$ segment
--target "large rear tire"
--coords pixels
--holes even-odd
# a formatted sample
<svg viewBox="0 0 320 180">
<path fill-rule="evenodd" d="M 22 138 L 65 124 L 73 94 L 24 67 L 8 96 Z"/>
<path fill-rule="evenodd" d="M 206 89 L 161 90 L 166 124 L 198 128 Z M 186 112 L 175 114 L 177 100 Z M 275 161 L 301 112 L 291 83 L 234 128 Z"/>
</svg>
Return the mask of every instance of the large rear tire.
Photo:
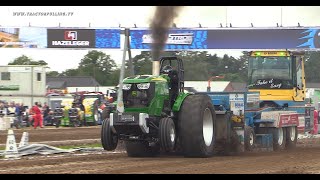
<svg viewBox="0 0 320 180">
<path fill-rule="evenodd" d="M 160 150 L 160 148 L 158 145 L 150 146 L 149 147 L 149 143 L 146 141 L 124 141 L 126 150 L 129 157 L 153 157 L 159 154 Z"/>
<path fill-rule="evenodd" d="M 280 151 L 285 149 L 286 143 L 286 132 L 285 128 L 272 128 L 271 131 L 272 129 L 273 141 L 273 147 L 274 151 Z"/>
<path fill-rule="evenodd" d="M 181 143 L 182 151 L 185 157 L 208 157 L 213 155 L 214 151 L 214 144 L 215 140 L 214 133 L 214 126 L 216 117 L 212 102 L 209 96 L 201 94 L 197 94 L 195 95 L 190 95 L 186 97 L 180 109 L 179 115 L 178 130 L 179 136 Z"/>
<path fill-rule="evenodd" d="M 294 149 L 296 146 L 298 134 L 298 131 L 297 126 L 290 126 L 292 127 L 287 127 L 285 128 L 286 132 L 286 149 Z"/>
<path fill-rule="evenodd" d="M 163 151 L 168 152 L 173 151 L 175 147 L 176 141 L 176 132 L 175 125 L 172 119 L 167 117 L 168 118 L 164 118 L 160 119 L 159 127 L 160 131 L 159 129 L 160 144 Z"/>
<path fill-rule="evenodd" d="M 111 120 L 107 119 L 103 122 L 101 130 L 101 142 L 104 149 L 104 150 L 111 151 L 116 149 L 118 142 L 118 138 L 116 134 L 112 132 L 112 130 L 110 126 L 110 121 Z"/>
</svg>

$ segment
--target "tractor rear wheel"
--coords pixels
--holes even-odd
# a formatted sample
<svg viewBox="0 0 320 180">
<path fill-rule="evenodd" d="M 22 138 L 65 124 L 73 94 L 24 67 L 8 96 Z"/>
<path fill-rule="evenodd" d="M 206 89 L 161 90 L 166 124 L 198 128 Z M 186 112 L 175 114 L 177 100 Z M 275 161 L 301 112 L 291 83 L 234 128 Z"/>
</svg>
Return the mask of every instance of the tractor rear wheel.
<svg viewBox="0 0 320 180">
<path fill-rule="evenodd" d="M 101 142 L 104 149 L 104 150 L 111 151 L 116 149 L 118 143 L 118 139 L 117 135 L 113 132 L 110 126 L 110 121 L 111 120 L 107 119 L 103 122 L 101 130 Z"/>
<path fill-rule="evenodd" d="M 160 151 L 160 149 L 158 145 L 150 146 L 148 142 L 146 141 L 124 141 L 126 150 L 129 157 L 152 157 L 158 155 Z"/>
<path fill-rule="evenodd" d="M 165 118 L 160 119 L 159 128 L 160 129 L 159 131 L 160 143 L 161 147 L 165 152 L 169 152 L 174 150 L 176 141 L 176 132 L 175 125 L 172 119 L 167 117 Z"/>
<path fill-rule="evenodd" d="M 216 117 L 213 105 L 211 99 L 208 95 L 197 94 L 195 95 L 190 95 L 186 97 L 180 109 L 179 116 L 178 128 L 179 136 L 181 143 L 182 151 L 185 157 L 208 157 L 213 155 L 215 139 L 214 134 L 215 121 Z"/>
</svg>

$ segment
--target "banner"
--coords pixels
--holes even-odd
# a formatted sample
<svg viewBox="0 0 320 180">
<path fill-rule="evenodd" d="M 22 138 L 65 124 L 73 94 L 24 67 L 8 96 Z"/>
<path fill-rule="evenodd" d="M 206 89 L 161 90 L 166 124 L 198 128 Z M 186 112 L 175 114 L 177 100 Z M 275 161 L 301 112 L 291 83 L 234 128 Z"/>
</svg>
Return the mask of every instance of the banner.
<svg viewBox="0 0 320 180">
<path fill-rule="evenodd" d="M 96 40 L 96 48 L 100 48 L 115 49 L 120 49 L 121 45 L 120 36 L 120 29 L 96 29 L 96 36 L 95 34 Z"/>
<path fill-rule="evenodd" d="M 195 30 L 189 29 L 191 30 L 170 30 L 168 35 L 167 44 L 165 47 L 166 50 L 179 50 L 200 49 L 206 49 L 208 48 L 207 43 L 207 30 Z M 151 48 L 151 43 L 153 42 L 150 30 L 130 30 L 131 41 L 130 46 L 131 49 L 150 50 Z"/>
<path fill-rule="evenodd" d="M 286 29 L 258 29 L 252 28 L 248 29 L 231 28 L 227 29 L 223 28 L 219 29 L 170 29 L 167 38 L 167 42 L 164 50 L 196 50 L 219 49 L 300 49 L 309 49 L 320 48 L 320 29 L 314 28 L 306 29 L 308 28 Z M 131 43 L 131 49 L 147 50 L 151 50 L 151 43 L 153 42 L 150 29 L 130 29 Z"/>
<path fill-rule="evenodd" d="M 95 48 L 95 29 L 48 29 L 47 32 L 48 43 L 47 47 L 50 48 Z"/>
<path fill-rule="evenodd" d="M 36 27 L 23 27 L 19 28 L 0 28 L 0 48 L 46 48 L 47 46 L 47 33 L 46 28 Z"/>
<path fill-rule="evenodd" d="M 315 40 L 319 38 L 315 33 L 320 30 L 316 29 L 240 29 L 238 30 L 208 30 L 208 41 L 207 39 L 209 49 L 295 49 L 300 48 L 305 49 L 316 48 L 320 48 L 319 41 L 317 44 Z"/>
<path fill-rule="evenodd" d="M 48 48 L 101 48 L 116 49 L 120 49 L 120 29 L 47 29 L 48 42 Z"/>
</svg>

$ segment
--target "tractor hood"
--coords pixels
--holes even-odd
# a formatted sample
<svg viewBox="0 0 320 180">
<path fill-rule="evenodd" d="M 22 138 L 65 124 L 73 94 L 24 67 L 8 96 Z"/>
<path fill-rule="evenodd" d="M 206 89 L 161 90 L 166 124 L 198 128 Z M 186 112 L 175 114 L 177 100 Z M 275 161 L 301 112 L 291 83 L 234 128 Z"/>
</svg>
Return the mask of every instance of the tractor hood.
<svg viewBox="0 0 320 180">
<path fill-rule="evenodd" d="M 135 75 L 137 76 L 132 76 L 124 79 L 123 82 L 124 83 L 145 83 L 159 81 L 167 81 L 166 79 L 160 76 L 148 75 Z"/>
</svg>

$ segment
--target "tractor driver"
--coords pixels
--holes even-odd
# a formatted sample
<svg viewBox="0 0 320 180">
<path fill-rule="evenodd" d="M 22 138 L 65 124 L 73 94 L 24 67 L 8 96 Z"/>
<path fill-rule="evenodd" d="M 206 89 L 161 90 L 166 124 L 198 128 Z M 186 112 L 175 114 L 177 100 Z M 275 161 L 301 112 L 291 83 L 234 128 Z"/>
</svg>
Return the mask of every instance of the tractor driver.
<svg viewBox="0 0 320 180">
<path fill-rule="evenodd" d="M 169 91 L 171 102 L 171 107 L 172 107 L 179 92 L 179 82 L 178 73 L 173 67 L 169 65 L 165 65 L 162 69 L 162 73 L 167 74 L 170 78 L 169 86 L 170 90 Z"/>
</svg>

